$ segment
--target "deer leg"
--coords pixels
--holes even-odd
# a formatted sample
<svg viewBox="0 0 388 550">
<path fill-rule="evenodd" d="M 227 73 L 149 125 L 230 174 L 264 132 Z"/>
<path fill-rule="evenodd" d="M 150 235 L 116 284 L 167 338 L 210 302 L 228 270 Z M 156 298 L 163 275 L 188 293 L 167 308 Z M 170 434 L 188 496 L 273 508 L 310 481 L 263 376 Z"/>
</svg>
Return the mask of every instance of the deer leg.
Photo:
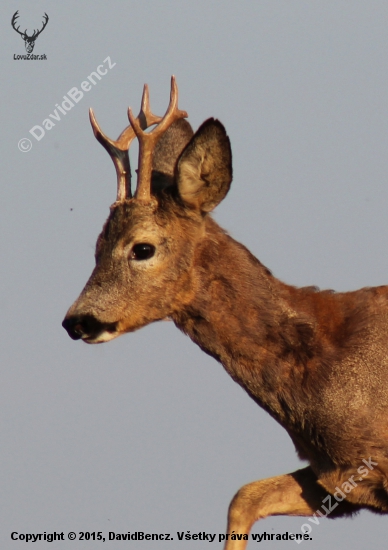
<svg viewBox="0 0 388 550">
<path fill-rule="evenodd" d="M 317 479 L 311 468 L 307 467 L 293 473 L 274 477 L 254 482 L 242 487 L 233 498 L 229 507 L 227 533 L 232 534 L 233 531 L 240 534 L 248 533 L 256 521 L 272 515 L 310 516 L 321 506 L 327 492 L 317 483 Z M 239 540 L 226 540 L 225 550 L 242 550 L 246 548 L 247 541 Z"/>
</svg>

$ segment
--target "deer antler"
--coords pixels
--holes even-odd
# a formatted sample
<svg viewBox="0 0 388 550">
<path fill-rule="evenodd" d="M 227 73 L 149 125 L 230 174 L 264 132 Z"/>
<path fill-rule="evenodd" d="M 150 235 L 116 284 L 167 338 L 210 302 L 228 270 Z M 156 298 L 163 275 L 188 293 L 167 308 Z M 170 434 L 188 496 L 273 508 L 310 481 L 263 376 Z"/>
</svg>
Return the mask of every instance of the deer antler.
<svg viewBox="0 0 388 550">
<path fill-rule="evenodd" d="M 36 39 L 39 35 L 44 29 L 48 22 L 49 18 L 47 14 L 47 13 L 44 14 L 44 18 L 43 27 L 39 30 L 34 30 L 34 32 L 31 38 L 32 38 Z"/>
<path fill-rule="evenodd" d="M 27 33 L 27 28 L 24 33 L 20 31 L 19 32 L 20 26 L 20 24 L 16 29 L 16 26 L 17 20 L 19 16 L 18 9 L 13 16 L 11 22 L 12 26 L 16 32 L 17 32 L 23 37 L 27 37 L 35 40 L 44 29 L 46 26 L 48 22 L 49 18 L 46 12 L 44 15 L 44 19 L 43 26 L 40 30 L 34 30 L 33 34 L 30 37 Z"/>
<path fill-rule="evenodd" d="M 17 10 L 13 16 L 11 22 L 11 24 L 15 31 L 19 33 L 21 36 L 25 36 L 26 34 L 26 30 L 23 34 L 20 30 L 19 32 L 20 24 L 16 29 L 16 25 L 15 27 L 18 17 L 19 17 L 18 10 Z"/>
<path fill-rule="evenodd" d="M 92 109 L 90 109 L 89 114 L 91 123 L 95 137 L 100 142 L 110 155 L 115 166 L 117 175 L 117 201 L 122 201 L 132 197 L 131 188 L 131 175 L 128 151 L 130 144 L 136 136 L 133 126 L 130 125 L 125 128 L 116 141 L 112 140 L 103 133 L 98 124 Z M 163 119 L 155 115 L 151 112 L 149 104 L 149 94 L 148 85 L 145 83 L 142 98 L 141 109 L 136 121 L 140 128 L 144 129 L 159 122 Z"/>
<path fill-rule="evenodd" d="M 174 76 L 171 76 L 171 82 L 170 103 L 164 116 L 159 123 L 158 126 L 148 133 L 144 132 L 139 121 L 139 117 L 135 119 L 130 108 L 128 110 L 128 116 L 133 130 L 138 138 L 139 142 L 138 180 L 135 195 L 136 198 L 142 200 L 149 200 L 151 196 L 151 188 L 150 188 L 152 169 L 152 157 L 155 146 L 158 140 L 171 124 L 177 120 L 188 116 L 187 112 L 178 109 L 178 90 Z"/>
</svg>

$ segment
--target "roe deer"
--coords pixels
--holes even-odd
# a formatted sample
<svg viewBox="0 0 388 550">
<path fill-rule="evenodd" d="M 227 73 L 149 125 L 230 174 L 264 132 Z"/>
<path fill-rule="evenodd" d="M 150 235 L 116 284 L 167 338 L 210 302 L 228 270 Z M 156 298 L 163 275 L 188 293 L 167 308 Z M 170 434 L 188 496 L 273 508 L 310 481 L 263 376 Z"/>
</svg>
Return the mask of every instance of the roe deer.
<svg viewBox="0 0 388 550">
<path fill-rule="evenodd" d="M 309 516 L 319 509 L 326 497 L 342 493 L 331 517 L 350 514 L 364 507 L 383 513 L 388 512 L 388 287 L 367 288 L 347 293 L 322 292 L 312 287 L 296 288 L 279 281 L 244 247 L 218 226 L 209 214 L 226 195 L 232 180 L 231 150 L 229 139 L 222 124 L 213 118 L 206 120 L 194 134 L 177 105 L 177 87 L 172 77 L 170 103 L 164 118 L 154 116 L 149 108 L 148 90 L 145 85 L 140 113 L 136 120 L 129 109 L 130 124 L 115 142 L 102 133 L 91 110 L 91 121 L 95 135 L 112 157 L 117 173 L 117 199 L 97 241 L 95 257 L 96 266 L 82 293 L 66 314 L 63 325 L 71 337 L 90 343 L 104 342 L 153 322 L 168 317 L 204 351 L 220 362 L 235 381 L 261 406 L 287 430 L 300 457 L 309 462 L 309 466 L 292 473 L 250 483 L 239 490 L 229 506 L 228 533 L 248 533 L 256 520 L 272 515 Z M 139 140 L 138 184 L 135 194 L 131 194 L 128 148 L 134 136 Z M 231 540 L 225 542 L 228 550 L 243 550 L 247 540 Z M 147 134 L 144 128 L 157 124 L 153 131 Z"/>
</svg>

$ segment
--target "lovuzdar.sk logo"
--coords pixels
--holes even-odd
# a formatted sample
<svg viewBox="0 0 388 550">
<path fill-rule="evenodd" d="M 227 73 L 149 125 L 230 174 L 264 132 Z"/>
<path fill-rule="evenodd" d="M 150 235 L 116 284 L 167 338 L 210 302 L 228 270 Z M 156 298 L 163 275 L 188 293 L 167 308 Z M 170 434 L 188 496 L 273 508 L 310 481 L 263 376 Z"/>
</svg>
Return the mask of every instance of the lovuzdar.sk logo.
<svg viewBox="0 0 388 550">
<path fill-rule="evenodd" d="M 14 55 L 14 59 L 47 59 L 47 56 L 45 54 L 39 55 L 33 55 L 32 53 L 34 49 L 37 38 L 42 33 L 46 26 L 49 20 L 47 13 L 44 13 L 42 25 L 41 29 L 35 29 L 29 34 L 26 28 L 24 32 L 20 31 L 20 23 L 17 27 L 18 22 L 19 14 L 17 9 L 12 18 L 11 23 L 14 30 L 19 34 L 20 34 L 25 43 L 25 47 L 27 55 Z"/>
</svg>

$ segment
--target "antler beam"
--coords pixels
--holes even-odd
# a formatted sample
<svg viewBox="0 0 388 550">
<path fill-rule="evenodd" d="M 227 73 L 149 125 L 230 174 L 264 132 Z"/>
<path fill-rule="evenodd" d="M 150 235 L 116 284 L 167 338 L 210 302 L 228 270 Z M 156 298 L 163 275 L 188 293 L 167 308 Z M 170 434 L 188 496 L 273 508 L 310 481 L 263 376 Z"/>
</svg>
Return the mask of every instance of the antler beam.
<svg viewBox="0 0 388 550">
<path fill-rule="evenodd" d="M 125 128 L 116 141 L 111 139 L 103 133 L 95 117 L 93 110 L 90 109 L 89 114 L 91 123 L 95 137 L 100 142 L 110 155 L 115 166 L 117 177 L 117 201 L 119 202 L 132 197 L 131 188 L 131 175 L 128 151 L 131 143 L 136 136 L 133 126 L 130 125 Z M 138 117 L 134 119 L 140 128 L 145 129 L 159 122 L 163 119 L 155 115 L 150 111 L 148 85 L 145 83 L 143 93 L 141 107 Z"/>
<path fill-rule="evenodd" d="M 187 112 L 178 109 L 178 88 L 174 76 L 171 76 L 171 82 L 170 103 L 164 116 L 156 127 L 150 133 L 145 133 L 141 125 L 139 118 L 135 119 L 130 108 L 128 110 L 128 116 L 132 127 L 139 141 L 138 181 L 135 196 L 138 200 L 150 200 L 151 196 L 151 188 L 152 158 L 154 149 L 157 142 L 161 136 L 169 127 L 172 123 L 181 118 L 185 118 L 188 116 Z"/>
</svg>

